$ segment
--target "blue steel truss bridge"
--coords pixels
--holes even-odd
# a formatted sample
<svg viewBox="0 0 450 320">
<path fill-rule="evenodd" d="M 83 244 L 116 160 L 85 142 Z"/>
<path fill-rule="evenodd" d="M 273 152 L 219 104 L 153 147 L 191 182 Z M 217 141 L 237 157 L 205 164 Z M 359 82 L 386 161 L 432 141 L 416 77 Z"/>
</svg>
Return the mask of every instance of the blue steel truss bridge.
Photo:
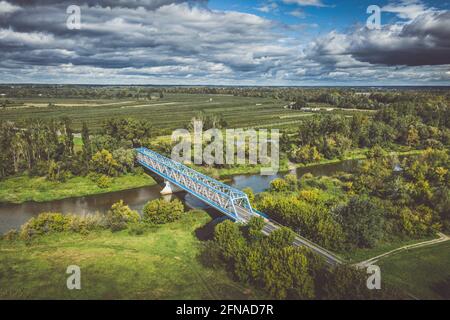
<svg viewBox="0 0 450 320">
<path fill-rule="evenodd" d="M 174 190 L 183 190 L 224 214 L 234 221 L 246 224 L 253 216 L 262 217 L 266 223 L 263 230 L 264 234 L 269 234 L 281 226 L 263 213 L 258 211 L 252 207 L 246 194 L 242 191 L 225 184 L 169 158 L 146 148 L 136 148 L 137 156 L 137 162 L 141 165 L 164 179 L 167 188 Z M 322 256 L 331 264 L 339 264 L 343 262 L 334 254 L 297 234 L 293 245 L 301 246 L 305 246 Z"/>
</svg>

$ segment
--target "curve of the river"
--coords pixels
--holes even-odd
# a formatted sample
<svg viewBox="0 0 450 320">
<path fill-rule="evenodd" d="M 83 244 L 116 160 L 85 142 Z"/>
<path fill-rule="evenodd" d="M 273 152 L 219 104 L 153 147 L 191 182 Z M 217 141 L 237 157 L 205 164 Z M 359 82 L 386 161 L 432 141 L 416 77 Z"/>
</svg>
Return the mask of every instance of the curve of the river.
<svg viewBox="0 0 450 320">
<path fill-rule="evenodd" d="M 31 218 L 43 212 L 60 212 L 66 214 L 70 213 L 82 215 L 96 213 L 105 213 L 111 206 L 115 202 L 122 200 L 133 209 L 141 213 L 143 207 L 147 201 L 160 198 L 161 185 L 154 185 L 154 186 L 97 195 L 74 198 L 70 198 L 39 203 L 37 202 L 28 202 L 20 204 L 0 204 L 0 235 L 11 229 L 19 229 L 21 225 Z M 286 174 L 287 173 L 278 173 L 280 174 L 270 176 L 252 175 L 240 175 L 232 176 L 227 183 L 239 189 L 250 187 L 257 193 L 264 191 L 269 187 L 271 181 Z M 339 171 L 348 172 L 355 168 L 358 162 L 357 160 L 348 160 L 337 163 L 328 164 L 299 168 L 291 172 L 296 173 L 299 178 L 306 173 L 311 173 L 316 176 L 331 175 Z M 182 200 L 188 208 L 197 208 L 207 210 L 213 218 L 218 218 L 222 216 L 213 210 L 208 210 L 207 206 L 189 194 L 183 193 L 175 195 Z"/>
</svg>

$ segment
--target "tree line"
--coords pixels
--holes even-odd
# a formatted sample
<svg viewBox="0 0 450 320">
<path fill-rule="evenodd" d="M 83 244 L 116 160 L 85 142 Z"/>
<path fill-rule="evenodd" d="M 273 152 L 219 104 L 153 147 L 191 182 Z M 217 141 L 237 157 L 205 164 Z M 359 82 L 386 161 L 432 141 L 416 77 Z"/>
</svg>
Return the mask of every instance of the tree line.
<svg viewBox="0 0 450 320">
<path fill-rule="evenodd" d="M 409 104 L 396 104 L 383 107 L 372 116 L 356 113 L 351 117 L 340 115 L 319 115 L 303 120 L 294 132 L 289 131 L 285 132 L 281 140 L 281 147 L 291 161 L 299 163 L 306 163 L 317 162 L 323 159 L 341 158 L 350 150 L 356 148 L 370 148 L 377 145 L 387 149 L 394 149 L 399 146 L 420 149 L 430 148 L 439 149 L 447 148 L 450 143 L 450 108 L 443 103 L 431 104 L 433 103 L 423 104 L 407 103 Z"/>
<path fill-rule="evenodd" d="M 399 291 L 385 286 L 382 290 L 369 290 L 366 285 L 367 275 L 365 271 L 346 266 L 334 267 L 327 266 L 321 258 L 305 247 L 296 247 L 292 245 L 294 238 L 293 232 L 286 228 L 277 229 L 267 236 L 261 232 L 265 222 L 260 218 L 252 218 L 246 226 L 237 224 L 228 220 L 219 224 L 215 228 L 213 239 L 205 243 L 200 258 L 204 265 L 214 268 L 223 268 L 229 272 L 231 276 L 240 282 L 256 287 L 265 291 L 271 298 L 279 299 L 394 299 L 402 296 Z"/>
<path fill-rule="evenodd" d="M 60 119 L 40 120 L 28 120 L 16 123 L 0 121 L 0 178 L 14 175 L 27 174 L 31 176 L 44 176 L 53 181 L 63 181 L 72 176 L 82 176 L 91 175 L 98 179 L 100 184 L 104 184 L 108 177 L 134 172 L 134 153 L 133 148 L 140 146 L 151 136 L 151 124 L 145 120 L 127 119 L 107 119 L 104 123 L 100 134 L 91 135 L 88 126 L 84 122 L 80 135 L 76 138 L 70 118 L 65 117 Z"/>
</svg>

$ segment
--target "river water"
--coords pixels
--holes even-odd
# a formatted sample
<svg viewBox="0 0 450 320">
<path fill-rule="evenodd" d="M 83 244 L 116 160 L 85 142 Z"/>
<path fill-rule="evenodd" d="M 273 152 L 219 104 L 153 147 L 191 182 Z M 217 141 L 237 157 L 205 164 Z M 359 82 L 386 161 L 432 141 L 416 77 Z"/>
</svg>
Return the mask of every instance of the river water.
<svg viewBox="0 0 450 320">
<path fill-rule="evenodd" d="M 74 198 L 70 198 L 40 203 L 36 202 L 28 202 L 20 204 L 0 204 L 0 235 L 14 228 L 18 230 L 23 223 L 43 212 L 60 212 L 66 214 L 82 214 L 103 213 L 107 212 L 113 203 L 122 200 L 134 210 L 141 212 L 143 207 L 147 201 L 160 198 L 161 185 L 159 185 L 104 194 Z M 257 193 L 264 191 L 269 187 L 271 181 L 279 177 L 283 177 L 286 173 L 281 173 L 272 176 L 250 175 L 238 175 L 231 177 L 227 183 L 239 189 L 250 187 Z M 292 171 L 292 173 L 296 173 L 299 178 L 304 174 L 309 172 L 316 176 L 331 175 L 339 171 L 350 172 L 357 164 L 358 160 L 348 160 L 343 162 L 300 168 Z M 213 210 L 208 208 L 205 204 L 191 195 L 186 193 L 180 193 L 175 196 L 182 200 L 187 208 L 195 208 L 207 210 L 210 215 L 215 219 L 220 219 L 221 215 Z M 197 236 L 201 237 L 201 233 Z"/>
</svg>

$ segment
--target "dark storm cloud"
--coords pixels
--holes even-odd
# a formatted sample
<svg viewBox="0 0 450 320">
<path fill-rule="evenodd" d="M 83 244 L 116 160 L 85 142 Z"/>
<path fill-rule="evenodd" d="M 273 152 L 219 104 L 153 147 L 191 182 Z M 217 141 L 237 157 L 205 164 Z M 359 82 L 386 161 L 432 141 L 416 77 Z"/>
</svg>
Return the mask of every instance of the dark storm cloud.
<svg viewBox="0 0 450 320">
<path fill-rule="evenodd" d="M 37 7 L 58 6 L 62 5 L 66 7 L 70 5 L 86 5 L 90 6 L 111 7 L 135 8 L 142 7 L 149 10 L 153 10 L 165 5 L 187 2 L 189 2 L 185 0 L 100 0 L 83 0 L 79 1 L 73 0 L 13 0 L 7 2 L 18 5 L 22 7 Z M 208 1 L 194 1 L 188 1 L 190 2 L 204 3 Z"/>
<path fill-rule="evenodd" d="M 357 60 L 376 64 L 381 64 L 393 66 L 398 65 L 416 66 L 427 65 L 439 65 L 450 64 L 450 12 L 429 12 L 418 16 L 411 22 L 396 30 L 392 27 L 379 31 L 366 31 L 365 34 L 358 34 L 356 39 L 352 41 L 348 50 Z"/>
</svg>

